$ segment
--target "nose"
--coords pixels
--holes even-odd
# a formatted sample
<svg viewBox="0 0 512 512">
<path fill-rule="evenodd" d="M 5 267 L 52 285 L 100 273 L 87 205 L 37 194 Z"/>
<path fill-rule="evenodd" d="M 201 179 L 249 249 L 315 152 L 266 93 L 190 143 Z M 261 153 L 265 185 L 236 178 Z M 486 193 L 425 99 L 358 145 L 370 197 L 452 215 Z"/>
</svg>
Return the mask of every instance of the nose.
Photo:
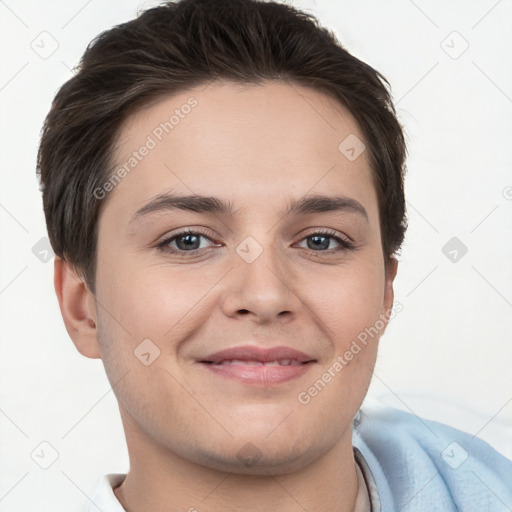
<svg viewBox="0 0 512 512">
<path fill-rule="evenodd" d="M 250 237 L 239 245 L 233 257 L 233 268 L 226 277 L 224 284 L 224 292 L 222 296 L 222 309 L 227 316 L 235 318 L 245 317 L 258 324 L 271 323 L 277 321 L 281 323 L 289 322 L 299 314 L 300 309 L 304 307 L 295 289 L 298 280 L 294 270 L 290 266 L 282 254 L 270 247 L 274 242 L 268 244 L 264 247 Z"/>
</svg>

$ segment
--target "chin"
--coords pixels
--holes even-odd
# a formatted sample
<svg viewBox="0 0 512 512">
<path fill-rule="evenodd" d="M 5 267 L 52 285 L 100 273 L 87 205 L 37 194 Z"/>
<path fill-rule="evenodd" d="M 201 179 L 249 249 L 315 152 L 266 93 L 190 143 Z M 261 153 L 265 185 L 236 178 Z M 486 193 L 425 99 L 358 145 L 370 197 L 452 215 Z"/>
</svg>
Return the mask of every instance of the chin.
<svg viewBox="0 0 512 512">
<path fill-rule="evenodd" d="M 297 448 L 297 443 L 293 444 L 288 437 L 288 443 L 263 439 L 259 436 L 251 438 L 247 436 L 245 440 L 231 441 L 227 447 L 219 447 L 215 451 L 210 444 L 206 451 L 196 452 L 197 462 L 202 465 L 218 471 L 242 475 L 250 475 L 273 476 L 294 472 L 299 470 L 312 463 L 324 453 L 328 451 L 329 447 L 312 446 Z"/>
</svg>

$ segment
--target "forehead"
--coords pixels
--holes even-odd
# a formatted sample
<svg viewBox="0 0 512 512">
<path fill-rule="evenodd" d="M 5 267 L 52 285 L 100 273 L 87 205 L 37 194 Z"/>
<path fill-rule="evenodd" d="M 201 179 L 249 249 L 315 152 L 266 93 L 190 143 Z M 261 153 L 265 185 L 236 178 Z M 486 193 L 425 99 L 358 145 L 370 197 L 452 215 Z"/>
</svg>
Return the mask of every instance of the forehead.
<svg viewBox="0 0 512 512">
<path fill-rule="evenodd" d="M 155 100 L 126 119 L 120 129 L 114 154 L 115 169 L 125 169 L 110 195 L 109 202 L 123 203 L 125 209 L 135 210 L 146 200 L 165 191 L 224 197 L 237 203 L 236 197 L 261 203 L 285 196 L 289 198 L 305 195 L 309 192 L 328 192 L 334 188 L 347 195 L 365 196 L 371 202 L 374 194 L 371 173 L 362 135 L 357 123 L 348 110 L 333 98 L 318 91 L 295 84 L 275 81 L 257 85 L 235 84 L 231 82 L 215 82 Z"/>
</svg>

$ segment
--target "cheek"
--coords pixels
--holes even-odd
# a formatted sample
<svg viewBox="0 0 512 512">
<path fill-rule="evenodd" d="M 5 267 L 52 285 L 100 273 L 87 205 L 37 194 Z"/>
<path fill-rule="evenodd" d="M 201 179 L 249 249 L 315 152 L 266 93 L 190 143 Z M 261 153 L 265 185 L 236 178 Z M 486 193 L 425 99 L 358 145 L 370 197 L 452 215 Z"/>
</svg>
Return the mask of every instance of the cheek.
<svg viewBox="0 0 512 512">
<path fill-rule="evenodd" d="M 378 262 L 340 270 L 335 278 L 317 280 L 318 289 L 331 290 L 326 294 L 317 293 L 315 312 L 325 326 L 324 332 L 330 341 L 330 354 L 298 396 L 298 401 L 314 422 L 318 421 L 317 428 L 323 428 L 323 423 L 327 421 L 338 424 L 347 424 L 360 406 L 370 384 L 378 350 L 378 342 L 382 329 L 381 311 L 384 294 L 384 273 Z"/>
<path fill-rule="evenodd" d="M 105 328 L 102 344 L 111 347 L 111 355 L 117 360 L 111 365 L 117 367 L 116 374 L 131 366 L 140 367 L 135 356 L 147 346 L 150 352 L 159 353 L 167 357 L 178 349 L 180 341 L 188 339 L 198 327 L 206 323 L 212 308 L 212 297 L 207 294 L 213 288 L 225 271 L 215 273 L 203 271 L 192 272 L 184 265 L 172 268 L 161 265 L 139 266 L 128 258 L 124 262 L 120 262 L 104 272 L 108 276 L 107 285 L 98 290 L 99 301 L 103 307 L 99 307 Z"/>
<path fill-rule="evenodd" d="M 101 270 L 102 275 L 98 277 L 98 283 L 102 283 L 101 289 L 98 287 L 98 298 L 110 315 L 110 321 L 114 322 L 121 330 L 122 338 L 128 335 L 135 339 L 152 335 L 162 335 L 165 330 L 170 329 L 180 316 L 196 302 L 201 295 L 199 287 L 194 286 L 194 274 L 189 273 L 187 277 L 180 270 L 170 269 L 155 265 L 149 266 L 138 259 L 134 254 L 129 257 L 112 257 L 108 260 L 104 259 L 97 268 Z"/>
<path fill-rule="evenodd" d="M 310 300 L 315 311 L 329 328 L 328 333 L 335 341 L 338 349 L 342 349 L 346 342 L 355 337 L 362 331 L 374 324 L 378 319 L 382 309 L 384 294 L 384 273 L 379 263 L 368 263 L 344 268 L 340 267 L 335 274 L 320 276 L 316 276 L 314 289 L 316 290 Z"/>
</svg>

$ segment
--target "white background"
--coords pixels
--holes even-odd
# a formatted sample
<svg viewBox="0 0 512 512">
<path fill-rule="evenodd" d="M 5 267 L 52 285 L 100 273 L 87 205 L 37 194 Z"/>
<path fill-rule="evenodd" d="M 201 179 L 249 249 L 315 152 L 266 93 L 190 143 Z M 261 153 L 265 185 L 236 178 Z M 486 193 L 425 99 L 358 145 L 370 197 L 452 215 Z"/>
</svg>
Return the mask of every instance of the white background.
<svg viewBox="0 0 512 512">
<path fill-rule="evenodd" d="M 512 199 L 512 0 L 450 1 L 315 0 L 291 2 L 319 16 L 321 23 L 333 30 L 347 49 L 383 73 L 391 84 L 400 119 L 405 126 L 409 147 L 407 190 L 409 227 L 394 291 L 404 310 L 393 320 L 383 339 L 369 396 L 420 416 L 444 422 L 484 439 L 512 459 Z M 36 156 L 40 129 L 55 92 L 68 78 L 90 40 L 103 30 L 134 17 L 138 11 L 158 2 L 81 0 L 36 2 L 7 0 L 0 2 L 2 63 L 0 78 L 1 131 L 0 138 L 0 218 L 2 247 L 0 270 L 1 345 L 0 364 L 0 511 L 75 511 L 92 493 L 101 474 L 128 471 L 126 447 L 117 405 L 100 361 L 84 358 L 76 351 L 63 325 L 53 287 L 53 258 L 43 264 L 31 250 L 46 235 L 41 196 L 35 174 Z M 36 464 L 30 454 L 45 440 L 60 454 L 46 471 Z M 453 236 L 457 237 L 469 251 L 453 263 L 441 250 Z M 55 53 L 43 59 L 34 49 L 44 37 L 46 51 L 58 43 Z"/>
</svg>

